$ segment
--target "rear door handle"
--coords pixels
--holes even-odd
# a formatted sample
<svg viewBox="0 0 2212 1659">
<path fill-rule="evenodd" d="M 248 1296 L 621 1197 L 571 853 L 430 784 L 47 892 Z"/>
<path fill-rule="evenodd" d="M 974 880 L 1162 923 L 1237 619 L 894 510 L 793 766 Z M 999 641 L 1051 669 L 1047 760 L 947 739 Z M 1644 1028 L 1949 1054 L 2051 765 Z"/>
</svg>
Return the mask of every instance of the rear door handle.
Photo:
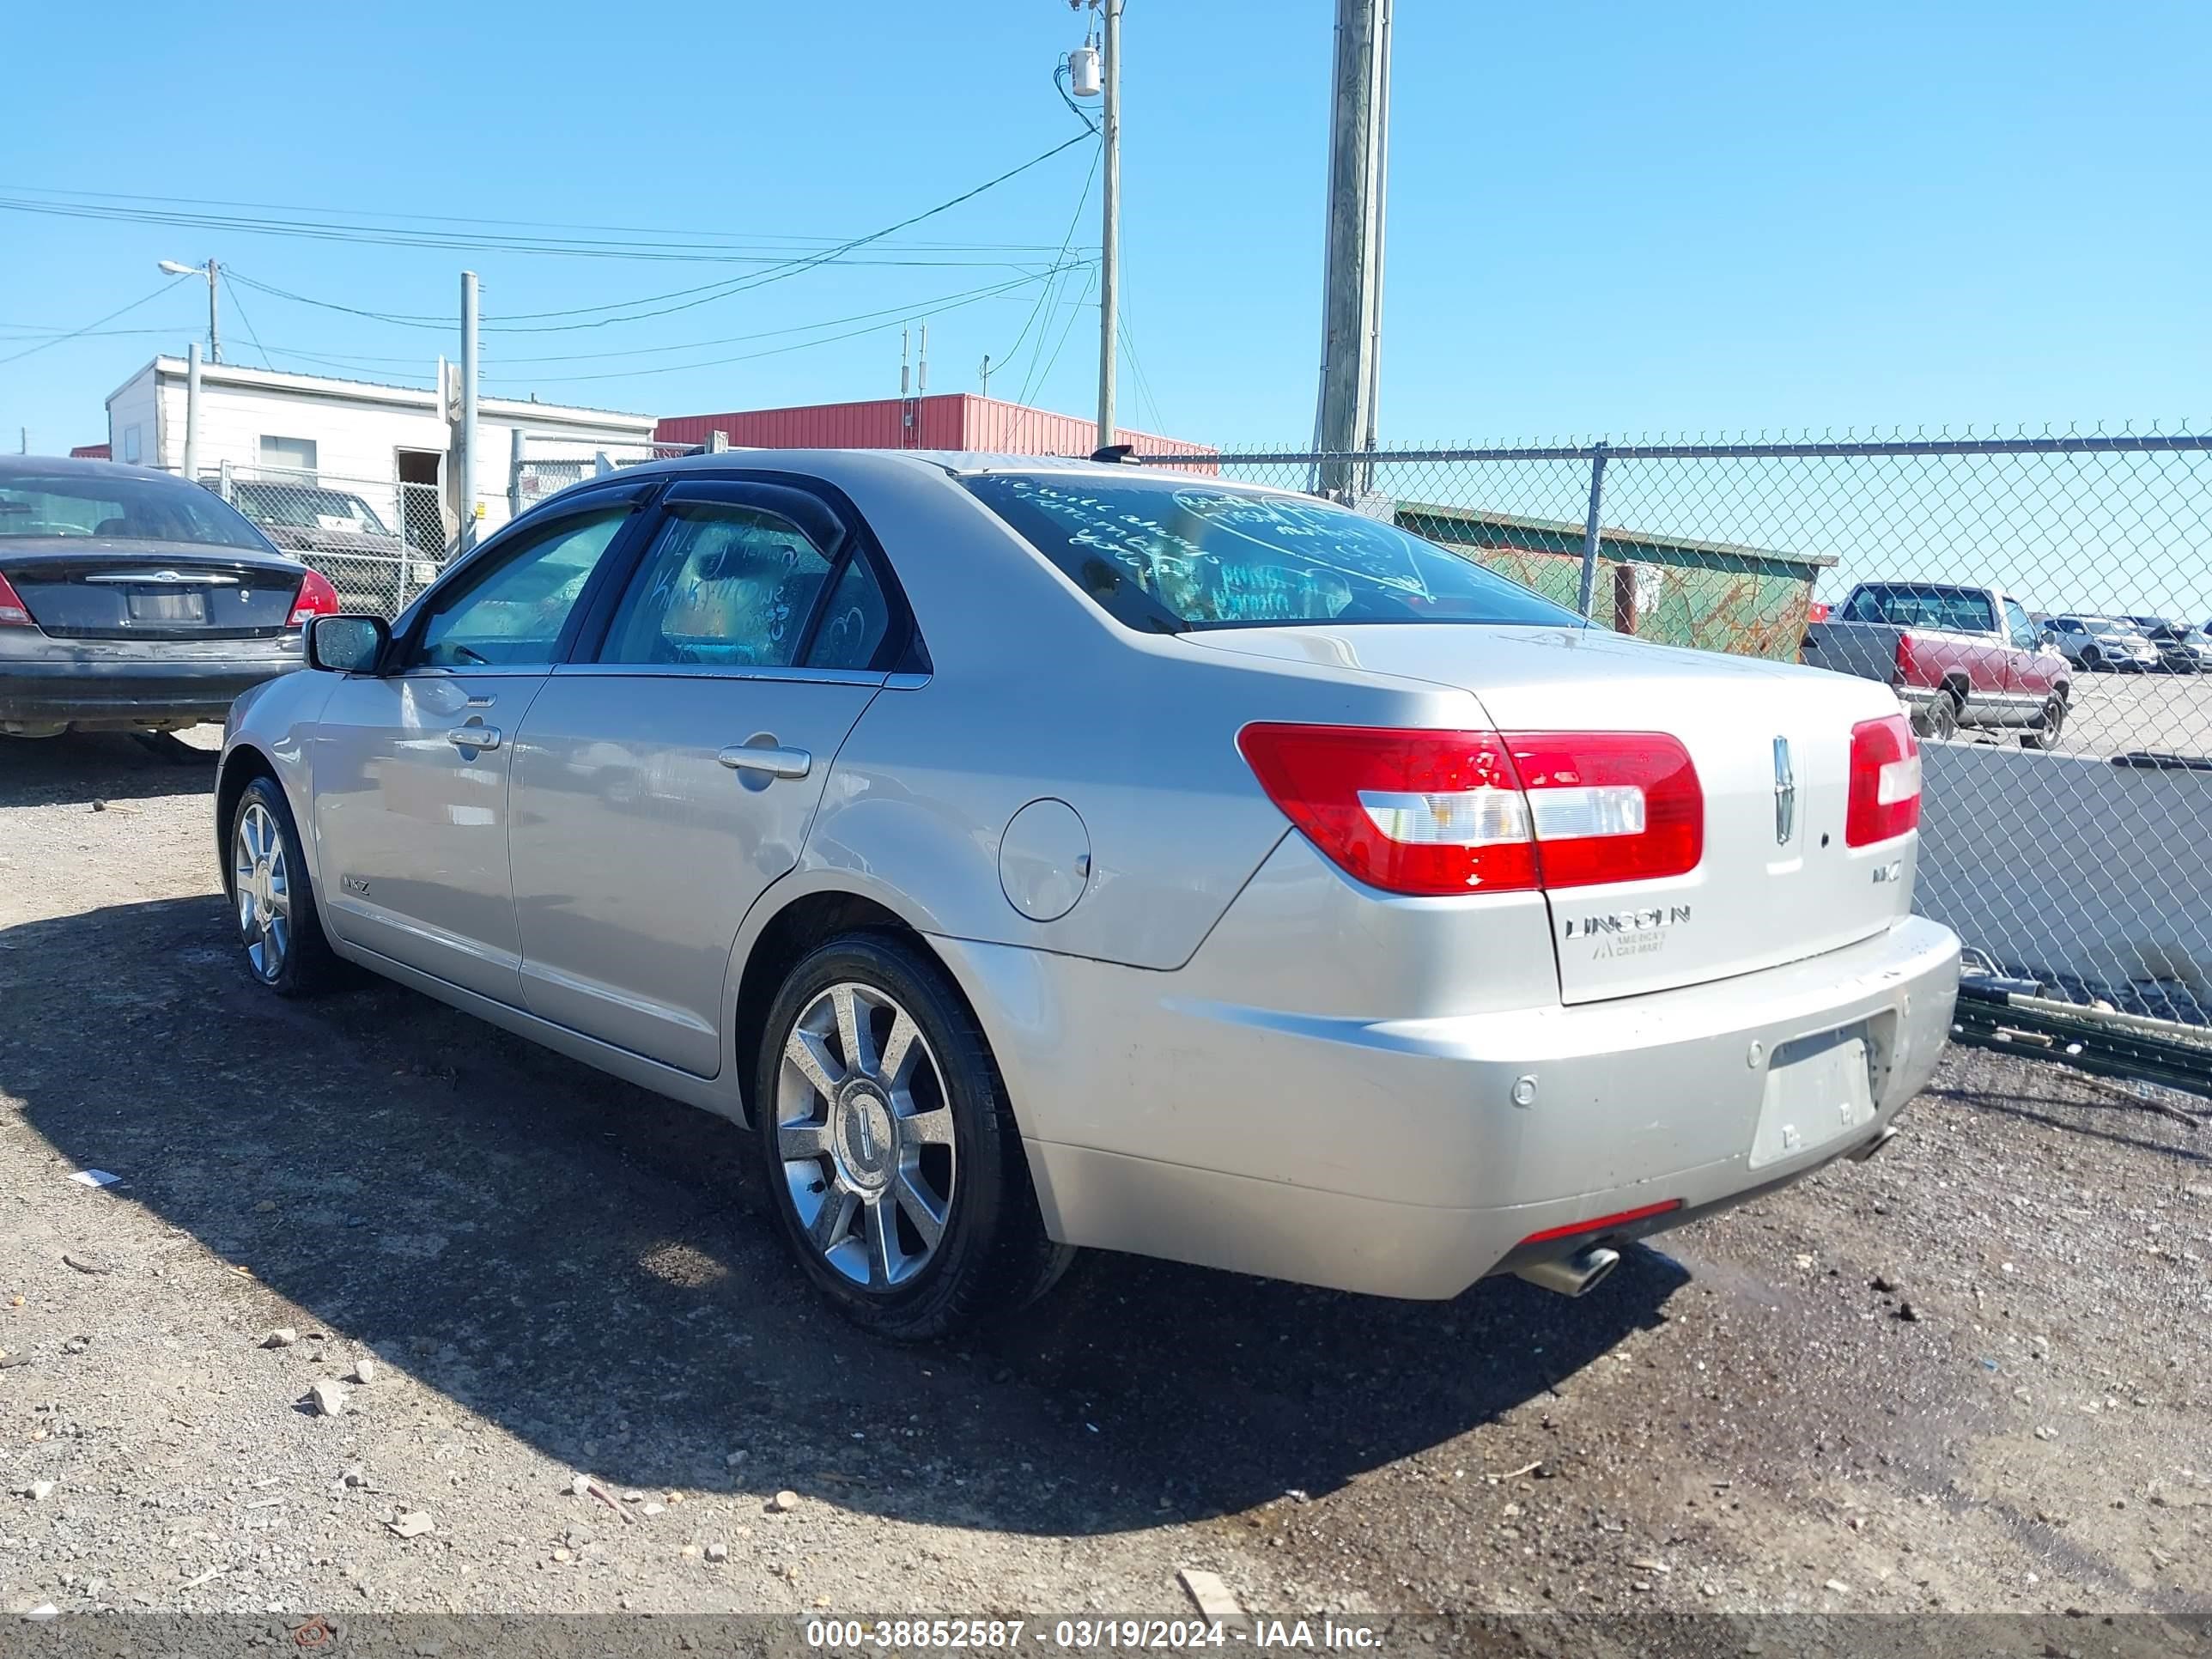
<svg viewBox="0 0 2212 1659">
<path fill-rule="evenodd" d="M 717 754 L 720 765 L 732 769 L 763 772 L 775 778 L 799 779 L 807 776 L 812 765 L 811 753 L 804 749 L 784 747 L 759 747 L 741 744 L 726 747 Z"/>
<path fill-rule="evenodd" d="M 447 740 L 456 747 L 484 750 L 495 750 L 501 744 L 502 734 L 499 729 L 483 725 L 468 725 L 449 730 L 447 735 Z"/>
</svg>

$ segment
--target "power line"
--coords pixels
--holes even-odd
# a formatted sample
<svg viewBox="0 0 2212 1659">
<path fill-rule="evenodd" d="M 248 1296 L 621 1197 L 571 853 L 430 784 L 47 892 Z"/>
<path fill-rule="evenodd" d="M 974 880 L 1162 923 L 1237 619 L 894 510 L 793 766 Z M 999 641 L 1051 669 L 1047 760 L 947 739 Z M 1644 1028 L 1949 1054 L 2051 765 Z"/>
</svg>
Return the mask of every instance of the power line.
<svg viewBox="0 0 2212 1659">
<path fill-rule="evenodd" d="M 748 276 L 665 293 L 589 306 L 542 312 L 512 313 L 508 322 L 484 325 L 486 334 L 571 331 L 647 319 L 678 313 L 799 275 L 963 204 L 1085 140 L 1079 135 L 981 184 L 882 229 Z M 453 318 L 374 311 L 301 295 L 234 271 L 238 280 L 272 296 L 399 326 L 445 331 L 455 326 Z M 546 322 L 538 319 L 586 317 L 589 321 Z M 592 313 L 627 312 L 623 315 L 592 316 Z M 638 311 L 630 307 L 659 305 L 659 309 Z M 683 303 L 660 306 L 659 301 L 674 300 Z"/>
<path fill-rule="evenodd" d="M 155 290 L 80 329 L 58 335 L 0 360 L 0 364 L 13 362 L 55 345 L 91 332 L 103 325 L 159 297 L 188 278 L 179 276 Z"/>
<path fill-rule="evenodd" d="M 881 318 L 911 319 L 970 298 L 987 298 L 1031 283 L 1045 281 L 1066 267 L 1056 266 L 1048 270 L 1000 283 L 816 323 L 781 327 L 712 339 L 658 346 L 629 348 L 613 351 L 502 357 L 502 363 L 572 362 L 659 355 L 741 343 Z"/>
<path fill-rule="evenodd" d="M 837 334 L 753 352 L 702 362 L 574 375 L 529 377 L 537 384 L 557 385 L 630 379 L 738 363 L 807 349 L 902 325 L 904 322 L 964 307 L 1034 282 L 1043 281 L 1054 273 L 1041 273 L 1018 278 L 927 309 L 903 307 L 869 315 L 890 318 Z M 526 377 L 499 374 L 489 378 L 507 381 Z"/>
<path fill-rule="evenodd" d="M 1036 395 L 1042 396 L 1077 319 L 1081 314 L 1097 285 L 1097 271 L 1094 267 L 1081 293 L 1069 310 L 1068 317 L 1060 336 L 1036 383 Z M 1028 403 L 1031 395 L 1029 384 L 1025 381 L 1020 402 Z"/>
<path fill-rule="evenodd" d="M 227 270 L 219 273 L 222 281 L 255 349 L 261 357 L 264 368 L 273 368 L 267 350 L 261 343 Z"/>
<path fill-rule="evenodd" d="M 1103 150 L 1094 153 L 1091 167 L 1060 247 L 1060 260 L 1065 262 L 1094 183 Z M 1040 295 L 1012 347 L 995 360 L 1011 364 L 1039 316 L 1045 312 L 1053 288 L 1048 286 Z"/>
<path fill-rule="evenodd" d="M 701 289 L 681 290 L 627 303 L 653 304 L 661 300 L 685 298 L 685 303 L 623 317 L 602 318 L 593 322 L 546 325 L 544 329 L 501 328 L 496 331 L 549 331 L 599 326 L 668 314 L 804 272 L 853 250 L 883 239 L 965 203 L 1084 141 L 1086 135 L 1077 135 L 982 184 L 884 228 L 850 240 L 817 255 L 789 262 L 787 265 L 724 284 L 704 285 L 720 291 L 708 293 Z M 544 313 L 517 313 L 520 318 L 533 320 L 547 317 L 575 316 L 618 308 L 610 304 Z M 684 296 L 703 294 L 703 297 L 692 299 Z"/>
<path fill-rule="evenodd" d="M 700 240 L 665 243 L 608 243 L 609 247 L 695 249 L 736 254 L 750 244 L 821 245 L 836 238 L 787 233 L 693 231 L 665 227 L 643 227 L 385 211 L 367 217 L 388 222 L 507 226 L 531 229 L 600 231 L 623 235 L 692 237 Z M 56 208 L 104 202 L 154 204 L 161 210 L 215 207 L 247 208 L 266 212 L 313 215 L 328 218 L 344 210 L 323 207 L 260 203 L 225 198 L 181 198 L 18 185 L 0 185 L 0 189 L 57 198 Z M 916 240 L 884 246 L 922 251 L 980 252 L 1045 252 L 1047 244 Z M 324 228 L 374 234 L 388 227 L 340 222 L 329 225 L 299 224 L 301 229 Z M 35 210 L 47 204 L 25 204 L 21 210 Z"/>
</svg>

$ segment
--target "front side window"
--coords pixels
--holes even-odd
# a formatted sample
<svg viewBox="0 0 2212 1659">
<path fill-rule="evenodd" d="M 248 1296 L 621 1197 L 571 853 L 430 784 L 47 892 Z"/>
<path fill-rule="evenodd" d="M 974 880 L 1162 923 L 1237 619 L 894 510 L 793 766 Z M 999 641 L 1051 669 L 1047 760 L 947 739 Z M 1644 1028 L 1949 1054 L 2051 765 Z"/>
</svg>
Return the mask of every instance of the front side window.
<svg viewBox="0 0 2212 1659">
<path fill-rule="evenodd" d="M 178 480 L 120 476 L 14 475 L 0 479 L 0 538 L 103 538 L 268 550 L 268 543 L 240 515 L 207 489 Z"/>
<path fill-rule="evenodd" d="M 749 505 L 690 501 L 670 504 L 667 519 L 617 611 L 599 660 L 610 665 L 786 667 L 795 662 L 831 562 L 798 526 L 776 514 Z"/>
<path fill-rule="evenodd" d="M 550 665 L 565 625 L 599 562 L 629 514 L 626 503 L 562 520 L 502 556 L 450 596 L 441 595 L 426 617 L 414 659 L 417 666 L 467 667 Z"/>
<path fill-rule="evenodd" d="M 1460 554 L 1386 524 L 1309 497 L 1170 479 L 1109 479 L 1079 473 L 1009 474 L 973 477 L 966 487 L 1109 614 L 1130 627 L 1162 630 L 1327 622 L 1514 623 L 1585 628 L 1584 620 Z"/>
<path fill-rule="evenodd" d="M 2034 625 L 2023 607 L 2016 602 L 2008 599 L 2004 602 L 2004 610 L 2013 646 L 2026 649 L 2033 649 L 2038 643 L 2038 635 Z"/>
</svg>

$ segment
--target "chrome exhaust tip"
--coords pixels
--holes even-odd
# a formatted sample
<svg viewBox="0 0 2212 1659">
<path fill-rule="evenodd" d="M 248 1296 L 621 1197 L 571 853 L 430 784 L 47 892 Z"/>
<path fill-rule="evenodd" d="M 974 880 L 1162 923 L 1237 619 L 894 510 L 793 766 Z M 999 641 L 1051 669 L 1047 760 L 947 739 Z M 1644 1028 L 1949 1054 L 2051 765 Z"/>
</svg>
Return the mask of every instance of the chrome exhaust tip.
<svg viewBox="0 0 2212 1659">
<path fill-rule="evenodd" d="M 1581 1297 L 1606 1278 L 1620 1261 L 1619 1251 L 1601 1246 L 1592 1246 L 1569 1257 L 1537 1262 L 1514 1270 L 1516 1277 L 1541 1288 L 1571 1297 Z"/>
<path fill-rule="evenodd" d="M 1872 1138 L 1850 1155 L 1855 1161 L 1863 1163 L 1871 1160 L 1888 1146 L 1899 1135 L 1899 1130 L 1893 1124 L 1885 1126 Z"/>
</svg>

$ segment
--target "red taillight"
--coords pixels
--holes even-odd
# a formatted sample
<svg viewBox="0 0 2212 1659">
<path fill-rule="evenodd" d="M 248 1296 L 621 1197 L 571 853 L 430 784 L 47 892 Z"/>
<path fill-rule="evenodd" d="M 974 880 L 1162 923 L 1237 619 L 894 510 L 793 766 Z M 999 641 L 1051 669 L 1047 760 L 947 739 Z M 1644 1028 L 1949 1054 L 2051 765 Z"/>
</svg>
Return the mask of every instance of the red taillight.
<svg viewBox="0 0 2212 1659">
<path fill-rule="evenodd" d="M 1538 1231 L 1525 1237 L 1516 1249 L 1553 1240 L 1589 1234 L 1616 1228 L 1681 1208 L 1684 1201 L 1676 1198 L 1585 1221 L 1573 1223 Z"/>
<path fill-rule="evenodd" d="M 312 616 L 337 614 L 340 607 L 335 589 L 329 580 L 319 573 L 310 569 L 303 576 L 287 626 L 302 627 Z"/>
<path fill-rule="evenodd" d="M 1393 892 L 1431 895 L 1574 886 L 1684 874 L 1702 856 L 1703 794 L 1687 754 L 1672 737 L 1637 733 L 1511 733 L 1255 724 L 1240 732 L 1238 747 L 1271 799 L 1327 856 L 1358 879 Z"/>
<path fill-rule="evenodd" d="M 1921 761 L 1917 741 L 1905 715 L 1899 714 L 1859 723 L 1852 727 L 1845 836 L 1847 846 L 1860 847 L 1894 839 L 1916 830 L 1919 820 L 1921 799 Z"/>
<path fill-rule="evenodd" d="M 1911 684 L 1914 668 L 1913 643 L 1910 631 L 1899 630 L 1894 657 L 1898 684 Z"/>
<path fill-rule="evenodd" d="M 1703 855 L 1704 805 L 1701 786 L 1686 750 L 1672 737 L 1653 733 L 1510 734 L 1505 739 L 1533 809 L 1542 884 L 1550 889 L 1678 876 L 1696 868 Z"/>
<path fill-rule="evenodd" d="M 1538 884 L 1526 800 L 1504 741 L 1492 732 L 1255 724 L 1239 732 L 1238 747 L 1270 798 L 1327 856 L 1356 878 L 1390 891 L 1419 895 L 1525 890 Z"/>
<path fill-rule="evenodd" d="M 33 617 L 3 574 L 0 575 L 0 627 L 34 626 Z"/>
</svg>

